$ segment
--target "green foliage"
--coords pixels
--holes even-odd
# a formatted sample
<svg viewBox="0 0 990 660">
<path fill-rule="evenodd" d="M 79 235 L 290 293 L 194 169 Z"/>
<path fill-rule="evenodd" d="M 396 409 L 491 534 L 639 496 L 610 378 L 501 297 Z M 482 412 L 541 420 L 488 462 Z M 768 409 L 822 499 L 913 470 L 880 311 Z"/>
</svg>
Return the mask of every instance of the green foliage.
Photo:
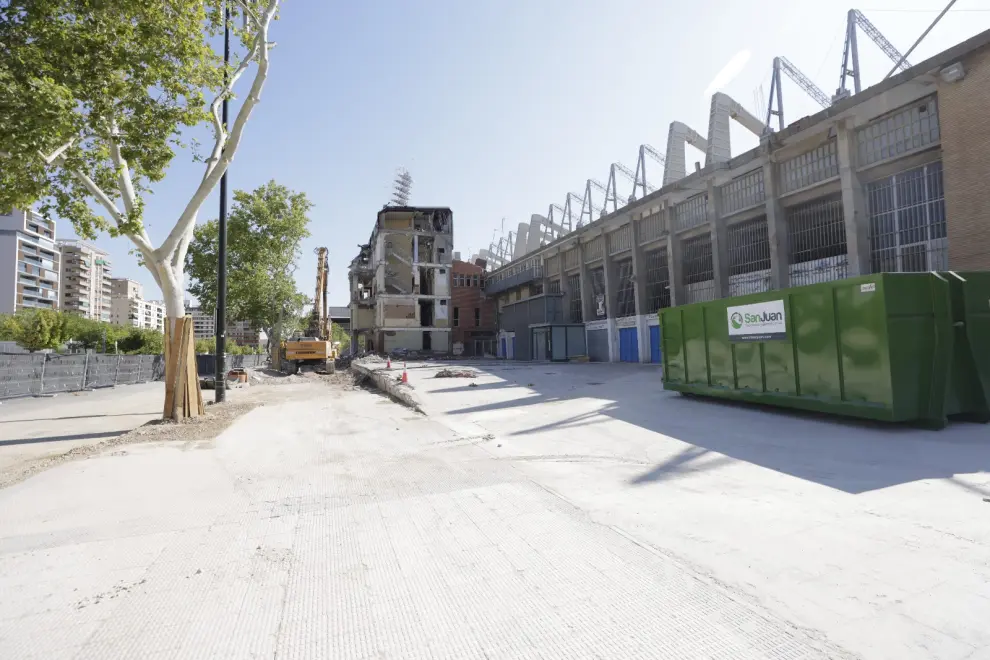
<svg viewBox="0 0 990 660">
<path fill-rule="evenodd" d="M 259 354 L 263 353 L 263 348 L 252 346 L 240 346 L 235 340 L 228 339 L 225 343 L 226 353 L 230 355 L 246 355 Z M 196 340 L 195 345 L 195 350 L 197 354 L 215 354 L 215 340 L 214 338 Z"/>
<path fill-rule="evenodd" d="M 14 314 L 0 315 L 0 340 L 17 341 L 20 346 L 32 351 L 50 348 L 54 350 L 70 342 L 86 350 L 103 351 L 105 338 L 106 353 L 113 353 L 116 349 L 119 353 L 142 354 L 164 354 L 164 335 L 159 331 L 120 326 L 89 319 L 76 314 L 49 310 L 23 310 Z"/>
<path fill-rule="evenodd" d="M 164 354 L 164 334 L 156 330 L 135 328 L 128 328 L 126 333 L 118 342 L 118 351 L 127 354 L 150 354 L 157 355 Z"/>
<path fill-rule="evenodd" d="M 67 339 L 80 344 L 82 348 L 99 352 L 104 349 L 104 336 L 107 353 L 114 353 L 114 342 L 123 339 L 128 333 L 128 328 L 94 320 L 70 313 L 64 313 L 66 321 L 66 333 Z"/>
<path fill-rule="evenodd" d="M 220 91 L 223 79 L 223 61 L 210 45 L 210 38 L 222 31 L 222 0 L 115 0 L 107 3 L 84 0 L 5 0 L 0 7 L 0 98 L 5 99 L 0 121 L 0 207 L 25 207 L 44 199 L 43 212 L 57 211 L 60 216 L 71 220 L 78 234 L 91 239 L 101 229 L 114 234 L 135 233 L 141 229 L 141 193 L 163 178 L 184 130 L 209 120 L 208 97 Z M 86 202 L 92 194 L 73 172 L 85 172 L 113 200 L 119 199 L 118 174 L 112 151 L 115 142 L 131 171 L 138 201 L 117 226 L 93 212 Z M 43 158 L 72 143 L 53 164 L 62 166 L 52 168 Z M 247 3 L 257 9 L 261 3 L 251 0 Z"/>
<path fill-rule="evenodd" d="M 301 241 L 310 235 L 308 213 L 312 205 L 304 193 L 297 193 L 278 183 L 271 181 L 251 192 L 234 191 L 234 202 L 228 217 L 228 273 L 227 278 L 228 322 L 247 321 L 273 338 L 273 330 L 279 318 L 279 310 L 283 309 L 283 337 L 309 298 L 298 291 L 293 275 Z M 196 296 L 207 313 L 214 312 L 217 286 L 217 222 L 213 220 L 197 226 L 187 254 L 186 271 L 190 279 L 189 291 Z"/>
<path fill-rule="evenodd" d="M 348 349 L 350 342 L 350 336 L 339 324 L 333 324 L 331 331 L 332 341 L 336 342 L 340 341 L 340 348 L 342 355 Z"/>
<path fill-rule="evenodd" d="M 54 310 L 23 310 L 11 315 L 6 315 L 0 323 L 0 330 L 4 337 L 17 342 L 19 346 L 31 352 L 47 349 L 59 349 L 68 338 L 66 334 L 66 316 Z"/>
</svg>

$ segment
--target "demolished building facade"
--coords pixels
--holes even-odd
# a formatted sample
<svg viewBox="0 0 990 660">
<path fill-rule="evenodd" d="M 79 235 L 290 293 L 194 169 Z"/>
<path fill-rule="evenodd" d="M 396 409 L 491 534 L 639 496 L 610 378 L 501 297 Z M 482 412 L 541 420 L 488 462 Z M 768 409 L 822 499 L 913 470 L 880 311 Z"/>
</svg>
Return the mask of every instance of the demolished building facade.
<svg viewBox="0 0 990 660">
<path fill-rule="evenodd" d="M 453 227 L 452 210 L 444 207 L 385 206 L 378 214 L 369 242 L 361 246 L 349 269 L 351 324 L 351 345 L 354 351 L 385 352 L 405 351 L 444 354 L 451 352 L 451 272 L 453 256 Z"/>
</svg>

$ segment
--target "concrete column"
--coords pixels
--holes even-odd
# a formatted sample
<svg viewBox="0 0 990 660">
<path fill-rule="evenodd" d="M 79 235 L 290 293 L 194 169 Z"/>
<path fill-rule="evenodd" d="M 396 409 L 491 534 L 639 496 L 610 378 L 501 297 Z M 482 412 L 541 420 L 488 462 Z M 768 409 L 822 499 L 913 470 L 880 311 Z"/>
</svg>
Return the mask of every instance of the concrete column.
<svg viewBox="0 0 990 660">
<path fill-rule="evenodd" d="M 789 247 L 786 214 L 780 202 L 779 195 L 780 188 L 776 165 L 770 161 L 763 165 L 763 172 L 765 199 L 765 210 L 767 222 L 771 265 L 771 285 L 773 289 L 781 289 L 789 286 Z"/>
<path fill-rule="evenodd" d="M 730 271 L 727 226 L 722 216 L 721 192 L 712 179 L 708 180 L 708 214 L 711 236 L 713 265 L 714 295 L 716 299 L 729 297 L 729 277 Z"/>
<path fill-rule="evenodd" d="M 590 278 L 585 258 L 586 247 L 584 239 L 579 239 L 578 246 L 579 267 L 580 281 L 580 288 L 582 319 L 585 323 L 594 319 L 592 314 L 593 306 L 593 297 L 590 288 Z"/>
<path fill-rule="evenodd" d="M 617 297 L 618 289 L 618 274 L 616 271 L 616 262 L 609 254 L 607 241 L 603 235 L 604 252 L 602 264 L 604 273 L 605 287 L 606 311 L 606 316 L 610 318 L 615 318 L 618 313 Z"/>
<path fill-rule="evenodd" d="M 603 247 L 603 257 L 602 264 L 604 276 L 606 309 L 606 318 L 608 322 L 607 331 L 609 347 L 609 362 L 618 362 L 618 342 L 615 321 L 618 311 L 617 299 L 618 277 L 615 268 L 615 262 L 610 255 L 607 237 L 603 232 L 601 236 Z"/>
<path fill-rule="evenodd" d="M 649 362 L 650 355 L 649 332 L 648 321 L 645 315 L 648 308 L 646 276 L 646 262 L 644 252 L 640 244 L 640 237 L 641 233 L 640 220 L 630 217 L 630 230 L 632 245 L 631 253 L 634 290 L 635 313 L 637 318 L 637 337 L 639 358 L 639 362 Z"/>
<path fill-rule="evenodd" d="M 667 240 L 668 265 L 669 273 L 669 282 L 671 298 L 671 306 L 685 304 L 686 300 L 683 284 L 682 253 L 682 243 L 675 233 L 669 233 Z"/>
<path fill-rule="evenodd" d="M 837 150 L 847 244 L 848 266 L 848 276 L 855 276 L 870 273 L 870 253 L 868 229 L 869 223 L 865 192 L 857 172 L 857 152 L 854 129 L 845 121 L 837 123 Z"/>
<path fill-rule="evenodd" d="M 630 223 L 632 247 L 631 251 L 634 286 L 635 314 L 639 316 L 645 314 L 648 307 L 646 277 L 646 264 L 644 252 L 640 244 L 641 229 L 639 220 L 630 218 Z"/>
</svg>

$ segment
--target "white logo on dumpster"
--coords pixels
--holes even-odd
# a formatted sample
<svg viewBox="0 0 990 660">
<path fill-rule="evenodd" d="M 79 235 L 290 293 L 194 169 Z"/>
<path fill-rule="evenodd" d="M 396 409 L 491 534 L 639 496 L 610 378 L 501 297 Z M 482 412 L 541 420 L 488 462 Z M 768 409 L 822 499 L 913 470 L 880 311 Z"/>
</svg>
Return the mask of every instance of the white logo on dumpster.
<svg viewBox="0 0 990 660">
<path fill-rule="evenodd" d="M 730 341 L 759 341 L 786 340 L 787 336 L 784 304 L 782 300 L 777 300 L 747 305 L 728 307 L 727 312 L 728 333 Z"/>
</svg>

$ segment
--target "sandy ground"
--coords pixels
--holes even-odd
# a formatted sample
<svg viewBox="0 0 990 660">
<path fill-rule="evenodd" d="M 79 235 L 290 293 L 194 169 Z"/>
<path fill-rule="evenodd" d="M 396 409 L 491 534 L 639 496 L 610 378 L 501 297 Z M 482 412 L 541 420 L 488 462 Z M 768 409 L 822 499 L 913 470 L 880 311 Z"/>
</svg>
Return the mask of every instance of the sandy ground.
<svg viewBox="0 0 990 660">
<path fill-rule="evenodd" d="M 207 415 L 178 423 L 162 421 L 160 411 L 164 394 L 163 383 L 151 383 L 62 396 L 51 399 L 27 399 L 9 402 L 0 411 L 0 488 L 8 487 L 42 471 L 69 461 L 90 458 L 117 447 L 142 442 L 189 442 L 214 439 L 235 420 L 252 409 L 292 397 L 292 387 L 315 381 L 346 388 L 353 386 L 353 378 L 345 371 L 334 376 L 313 374 L 286 376 L 277 372 L 252 370 L 251 386 L 228 389 L 226 403 L 219 406 L 213 404 L 213 390 L 204 390 Z"/>
</svg>

